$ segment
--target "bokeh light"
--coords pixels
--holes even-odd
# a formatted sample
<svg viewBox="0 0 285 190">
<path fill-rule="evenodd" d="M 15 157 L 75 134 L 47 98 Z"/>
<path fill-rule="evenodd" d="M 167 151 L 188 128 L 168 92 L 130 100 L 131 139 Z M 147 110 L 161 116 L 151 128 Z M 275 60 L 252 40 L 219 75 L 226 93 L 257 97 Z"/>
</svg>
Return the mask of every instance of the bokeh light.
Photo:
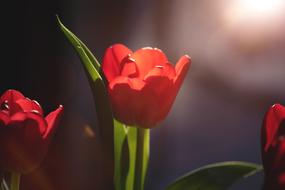
<svg viewBox="0 0 285 190">
<path fill-rule="evenodd" d="M 263 22 L 263 23 L 272 19 L 280 19 L 280 17 L 283 13 L 285 2 L 285 1 L 281 0 L 238 0 L 234 1 L 230 1 L 227 9 L 227 13 L 230 19 L 237 22 L 241 21 L 252 22 Z"/>
<path fill-rule="evenodd" d="M 285 1 L 281 0 L 236 0 L 232 1 L 228 1 L 225 8 L 224 15 L 225 25 L 227 29 L 228 29 L 237 36 L 240 36 L 242 42 L 247 44 L 254 43 L 252 44 L 261 43 L 266 43 L 270 41 L 278 39 L 282 34 L 284 30 L 284 25 L 283 21 L 285 17 Z"/>
</svg>

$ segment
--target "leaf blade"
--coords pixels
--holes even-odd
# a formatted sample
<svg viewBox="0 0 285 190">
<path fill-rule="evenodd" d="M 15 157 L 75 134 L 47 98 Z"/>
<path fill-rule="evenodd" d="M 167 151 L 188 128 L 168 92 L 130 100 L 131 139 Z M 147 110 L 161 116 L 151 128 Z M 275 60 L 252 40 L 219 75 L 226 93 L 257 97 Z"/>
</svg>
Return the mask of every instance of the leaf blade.
<svg viewBox="0 0 285 190">
<path fill-rule="evenodd" d="M 60 28 L 63 33 L 75 50 L 79 57 L 87 75 L 94 99 L 100 131 L 100 136 L 104 144 L 108 147 L 110 155 L 112 155 L 111 152 L 113 152 L 113 116 L 108 98 L 107 90 L 106 89 L 105 84 L 100 74 L 100 65 L 95 57 L 81 40 L 77 37 L 66 27 L 65 27 L 56 14 L 57 21 Z M 93 65 L 92 60 L 94 63 Z"/>
<path fill-rule="evenodd" d="M 99 140 L 101 146 L 102 152 L 102 156 L 105 158 L 101 165 L 107 165 L 103 167 L 108 167 L 113 166 L 114 156 L 114 129 L 113 116 L 105 83 L 103 79 L 104 75 L 101 71 L 100 65 L 95 57 L 83 42 L 71 32 L 68 28 L 63 25 L 58 16 L 57 17 L 57 21 L 60 28 L 63 33 L 67 39 L 73 47 L 80 59 L 82 65 L 87 76 L 92 93 L 95 105 L 96 113 L 98 121 L 99 135 L 97 136 Z M 111 182 L 114 178 L 114 174 L 113 169 L 106 174 L 106 178 L 110 178 Z"/>
<path fill-rule="evenodd" d="M 76 50 L 76 48 L 74 47 L 81 46 L 90 60 L 92 64 L 99 73 L 100 73 L 100 65 L 98 61 L 94 55 L 91 52 L 85 44 L 73 33 L 64 25 L 63 24 L 60 19 L 58 15 L 56 15 L 57 21 L 60 28 L 63 32 L 69 41 L 73 46 Z"/>
<path fill-rule="evenodd" d="M 237 162 L 223 162 L 207 165 L 192 171 L 177 179 L 177 180 L 167 187 L 167 190 L 201 190 L 199 189 L 208 190 L 224 190 L 231 186 L 235 182 L 239 179 L 247 177 L 256 173 L 262 170 L 262 168 L 260 165 L 244 162 Z"/>
</svg>

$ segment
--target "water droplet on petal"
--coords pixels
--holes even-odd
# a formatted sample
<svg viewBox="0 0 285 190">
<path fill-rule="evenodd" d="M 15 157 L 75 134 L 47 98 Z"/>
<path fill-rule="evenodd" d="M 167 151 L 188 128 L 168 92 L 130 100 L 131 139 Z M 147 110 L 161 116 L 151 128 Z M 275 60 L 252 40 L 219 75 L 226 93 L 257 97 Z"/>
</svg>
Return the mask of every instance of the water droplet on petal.
<svg viewBox="0 0 285 190">
<path fill-rule="evenodd" d="M 1 108 L 0 109 L 3 110 L 9 110 L 8 100 L 6 100 L 1 104 Z"/>
<path fill-rule="evenodd" d="M 130 61 L 135 62 L 136 62 L 134 58 L 129 58 Z"/>
<path fill-rule="evenodd" d="M 32 101 L 39 106 L 40 107 L 41 107 L 39 103 L 35 100 Z"/>
<path fill-rule="evenodd" d="M 156 48 L 153 48 L 154 50 L 162 52 L 162 50 L 158 48 L 154 47 Z"/>
<path fill-rule="evenodd" d="M 39 111 L 35 110 L 31 110 L 30 112 L 38 115 L 41 115 Z"/>
<path fill-rule="evenodd" d="M 156 65 L 155 68 L 163 69 L 164 67 L 160 65 Z"/>
<path fill-rule="evenodd" d="M 141 49 L 145 50 L 153 50 L 153 48 L 151 47 L 145 47 Z"/>
</svg>

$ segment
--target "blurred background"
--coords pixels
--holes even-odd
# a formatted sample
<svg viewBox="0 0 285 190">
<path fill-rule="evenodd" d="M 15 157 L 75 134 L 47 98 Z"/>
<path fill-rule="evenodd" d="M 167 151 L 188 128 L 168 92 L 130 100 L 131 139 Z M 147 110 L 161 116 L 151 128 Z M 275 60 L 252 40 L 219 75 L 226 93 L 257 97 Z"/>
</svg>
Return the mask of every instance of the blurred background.
<svg viewBox="0 0 285 190">
<path fill-rule="evenodd" d="M 158 47 L 164 51 L 173 65 L 184 53 L 192 57 L 192 65 L 187 77 L 167 118 L 159 127 L 151 131 L 151 155 L 146 190 L 162 190 L 173 180 L 188 171 L 209 163 L 232 160 L 237 160 L 261 163 L 260 150 L 260 132 L 263 116 L 269 106 L 277 102 L 285 105 L 285 21 L 285 0 L 279 0 L 158 0 L 53 0 L 45 1 L 27 0 L 25 1 L 6 1 L 1 4 L 1 58 L 0 93 L 10 88 L 20 90 L 27 96 L 40 102 L 47 114 L 61 104 L 65 105 L 65 114 L 49 152 L 41 167 L 34 172 L 22 178 L 23 189 L 52 190 L 108 189 L 104 184 L 111 179 L 106 178 L 113 167 L 101 166 L 102 159 L 96 141 L 96 135 L 89 131 L 88 125 L 96 129 L 96 121 L 94 105 L 87 79 L 76 55 L 56 24 L 55 13 L 60 16 L 64 24 L 87 44 L 100 61 L 106 48 L 114 43 L 123 43 L 133 50 L 146 46 Z M 245 190 L 260 189 L 262 182 L 262 173 L 235 184 L 231 190 Z"/>
</svg>

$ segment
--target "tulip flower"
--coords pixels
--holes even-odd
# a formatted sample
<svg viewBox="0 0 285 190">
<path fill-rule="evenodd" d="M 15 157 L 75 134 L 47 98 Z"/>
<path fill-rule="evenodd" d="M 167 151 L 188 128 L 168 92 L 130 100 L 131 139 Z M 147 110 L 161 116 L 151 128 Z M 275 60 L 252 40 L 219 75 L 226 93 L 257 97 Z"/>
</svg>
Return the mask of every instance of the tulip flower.
<svg viewBox="0 0 285 190">
<path fill-rule="evenodd" d="M 265 116 L 262 131 L 262 154 L 263 164 L 265 175 L 264 190 L 285 190 L 285 107 L 279 104 L 274 104 L 268 111 Z"/>
<path fill-rule="evenodd" d="M 63 111 L 63 107 L 61 106 L 57 109 L 49 114 L 45 118 L 41 106 L 35 101 L 27 98 L 19 92 L 15 90 L 7 90 L 0 98 L 0 156 L 0 167 L 13 173 L 27 173 L 38 167 L 46 154 L 53 135 Z"/>
<path fill-rule="evenodd" d="M 185 55 L 180 58 L 175 67 L 169 62 L 165 54 L 160 49 L 154 48 L 143 48 L 133 52 L 122 44 L 115 44 L 107 49 L 104 56 L 102 66 L 103 71 L 108 82 L 108 91 L 114 115 L 118 120 L 128 125 L 141 127 L 144 128 L 153 128 L 164 119 L 170 110 L 172 105 L 179 90 L 192 61 L 189 56 Z"/>
</svg>

